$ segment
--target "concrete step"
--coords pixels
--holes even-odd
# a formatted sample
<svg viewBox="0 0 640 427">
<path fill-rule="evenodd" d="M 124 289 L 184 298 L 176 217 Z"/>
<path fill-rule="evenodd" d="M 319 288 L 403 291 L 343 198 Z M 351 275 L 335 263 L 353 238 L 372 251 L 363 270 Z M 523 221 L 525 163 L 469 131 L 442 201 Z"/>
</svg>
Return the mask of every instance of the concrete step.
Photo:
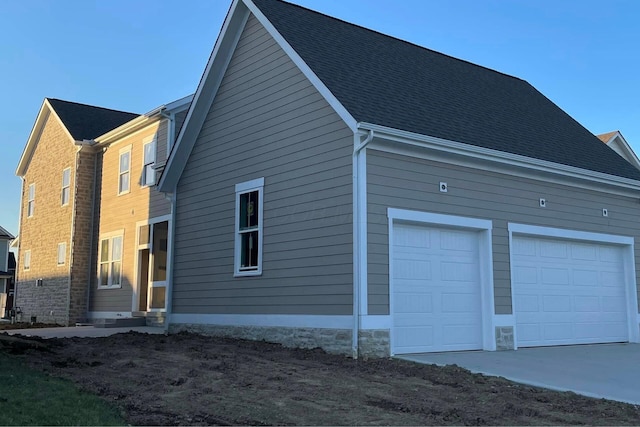
<svg viewBox="0 0 640 427">
<path fill-rule="evenodd" d="M 129 327 L 146 326 L 147 322 L 145 317 L 133 317 L 131 318 L 113 318 L 95 319 L 93 323 L 94 327 L 99 328 L 108 328 Z"/>
</svg>

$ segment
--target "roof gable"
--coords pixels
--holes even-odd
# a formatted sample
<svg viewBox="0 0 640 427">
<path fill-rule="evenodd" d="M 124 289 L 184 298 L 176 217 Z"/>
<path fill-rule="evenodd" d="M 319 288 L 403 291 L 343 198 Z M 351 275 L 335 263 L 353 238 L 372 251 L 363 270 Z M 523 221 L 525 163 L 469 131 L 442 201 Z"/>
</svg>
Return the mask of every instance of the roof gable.
<svg viewBox="0 0 640 427">
<path fill-rule="evenodd" d="M 4 228 L 0 226 L 0 239 L 11 240 L 13 240 L 15 237 L 5 229 Z"/>
<path fill-rule="evenodd" d="M 137 114 L 125 112 L 55 99 L 45 98 L 41 107 L 18 164 L 16 175 L 23 177 L 47 120 L 51 116 L 55 118 L 63 128 L 69 138 L 69 142 L 91 140 L 120 125 L 135 118 Z"/>
<path fill-rule="evenodd" d="M 626 140 L 618 130 L 604 134 L 598 135 L 598 138 L 614 151 L 637 168 L 640 169 L 640 160 Z"/>
<path fill-rule="evenodd" d="M 234 0 L 179 136 L 159 185 L 161 191 L 172 191 L 180 176 L 217 88 L 235 44 L 233 39 L 246 21 L 247 9 L 253 13 L 347 123 L 349 116 L 357 122 L 356 126 L 367 123 L 539 160 L 633 180 L 640 180 L 640 171 L 603 145 L 595 136 L 524 80 L 455 58 L 279 0 Z"/>
</svg>

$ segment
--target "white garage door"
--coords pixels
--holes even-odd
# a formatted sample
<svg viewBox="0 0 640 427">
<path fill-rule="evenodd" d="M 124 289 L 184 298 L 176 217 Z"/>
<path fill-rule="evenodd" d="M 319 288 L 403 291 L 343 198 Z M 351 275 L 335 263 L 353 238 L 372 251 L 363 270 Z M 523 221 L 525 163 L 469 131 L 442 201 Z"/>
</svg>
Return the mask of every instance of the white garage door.
<svg viewBox="0 0 640 427">
<path fill-rule="evenodd" d="M 393 354 L 482 349 L 481 291 L 479 257 L 479 233 L 471 231 L 428 227 L 416 225 L 394 224 L 392 263 L 393 292 L 392 309 L 393 323 L 392 338 Z"/>
<path fill-rule="evenodd" d="M 517 344 L 521 347 L 614 342 L 628 341 L 628 331 L 622 247 L 618 246 L 534 237 L 514 236 L 512 240 L 513 284 Z"/>
</svg>

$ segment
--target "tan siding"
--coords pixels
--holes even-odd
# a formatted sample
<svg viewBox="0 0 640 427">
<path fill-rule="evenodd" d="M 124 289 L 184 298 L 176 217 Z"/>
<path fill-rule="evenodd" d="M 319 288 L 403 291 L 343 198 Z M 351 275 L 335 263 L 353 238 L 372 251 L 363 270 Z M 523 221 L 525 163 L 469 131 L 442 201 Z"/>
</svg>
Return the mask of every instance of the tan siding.
<svg viewBox="0 0 640 427">
<path fill-rule="evenodd" d="M 131 311 L 133 307 L 133 293 L 137 285 L 137 273 L 135 269 L 135 260 L 137 255 L 136 238 L 136 222 L 170 213 L 170 203 L 153 187 L 142 187 L 143 141 L 156 134 L 158 145 L 166 142 L 166 131 L 156 123 L 135 134 L 123 138 L 99 154 L 100 182 L 100 200 L 98 216 L 99 220 L 98 236 L 124 229 L 122 276 L 123 274 L 122 289 L 97 289 L 97 280 L 94 272 L 90 305 L 90 311 Z M 118 195 L 119 160 L 120 150 L 131 145 L 131 168 L 130 193 Z M 95 247 L 100 244 L 97 238 Z"/>
<path fill-rule="evenodd" d="M 26 320 L 35 315 L 38 321 L 68 324 L 69 288 L 70 243 L 76 181 L 75 170 L 76 148 L 55 116 L 51 113 L 46 121 L 26 171 L 21 201 L 23 213 L 20 226 L 20 245 L 18 257 L 17 283 L 18 291 L 16 305 L 22 308 Z M 61 206 L 62 173 L 65 168 L 71 168 L 71 187 L 69 204 Z M 27 207 L 29 184 L 36 183 L 34 216 L 27 218 Z M 65 266 L 57 266 L 57 245 L 63 242 L 68 245 Z M 23 255 L 26 250 L 31 250 L 31 267 L 28 272 L 22 269 Z M 38 277 L 43 279 L 43 287 L 35 287 L 35 281 Z"/>
<path fill-rule="evenodd" d="M 511 314 L 511 302 L 508 235 L 507 224 L 511 222 L 628 236 L 638 239 L 640 235 L 638 219 L 638 198 L 620 196 L 544 182 L 486 171 L 368 150 L 367 155 L 367 174 L 368 186 L 369 314 L 388 314 L 388 222 L 386 210 L 391 207 L 479 218 L 492 220 L 494 286 L 496 314 Z M 448 193 L 439 192 L 438 185 L 441 180 L 448 183 Z M 539 208 L 539 198 L 546 198 L 547 208 Z M 602 217 L 602 208 L 609 209 L 609 217 Z M 636 260 L 640 260 L 640 249 L 636 243 Z"/>
<path fill-rule="evenodd" d="M 250 17 L 182 176 L 178 185 L 174 274 L 174 311 L 178 313 L 302 314 L 350 314 L 352 310 L 352 226 L 351 165 L 352 133 L 255 19 Z M 264 220 L 263 273 L 261 277 L 233 278 L 235 184 L 264 176 Z"/>
</svg>

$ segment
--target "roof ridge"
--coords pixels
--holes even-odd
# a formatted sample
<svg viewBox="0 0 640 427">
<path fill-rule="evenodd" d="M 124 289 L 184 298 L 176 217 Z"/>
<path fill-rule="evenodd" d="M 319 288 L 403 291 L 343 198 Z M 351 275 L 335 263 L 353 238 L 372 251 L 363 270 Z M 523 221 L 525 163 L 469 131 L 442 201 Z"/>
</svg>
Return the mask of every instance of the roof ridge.
<svg viewBox="0 0 640 427">
<path fill-rule="evenodd" d="M 361 25 L 338 18 L 291 2 L 282 0 L 270 0 L 286 4 L 333 20 L 338 21 L 344 24 L 364 30 L 368 32 L 377 34 L 381 36 L 395 40 L 433 53 L 444 57 L 468 64 L 478 68 L 484 69 L 488 71 L 518 80 L 520 81 L 527 82 L 527 81 L 516 76 L 499 71 L 489 67 L 474 63 L 469 60 L 459 58 L 440 52 L 401 38 L 384 33 L 380 31 L 365 27 Z"/>
<path fill-rule="evenodd" d="M 104 107 L 93 105 L 78 102 L 65 100 L 57 98 L 46 97 L 47 100 L 61 102 L 69 104 L 73 104 L 78 106 L 94 108 L 119 113 L 123 113 L 135 115 L 141 115 L 141 114 L 133 112 Z"/>
</svg>

